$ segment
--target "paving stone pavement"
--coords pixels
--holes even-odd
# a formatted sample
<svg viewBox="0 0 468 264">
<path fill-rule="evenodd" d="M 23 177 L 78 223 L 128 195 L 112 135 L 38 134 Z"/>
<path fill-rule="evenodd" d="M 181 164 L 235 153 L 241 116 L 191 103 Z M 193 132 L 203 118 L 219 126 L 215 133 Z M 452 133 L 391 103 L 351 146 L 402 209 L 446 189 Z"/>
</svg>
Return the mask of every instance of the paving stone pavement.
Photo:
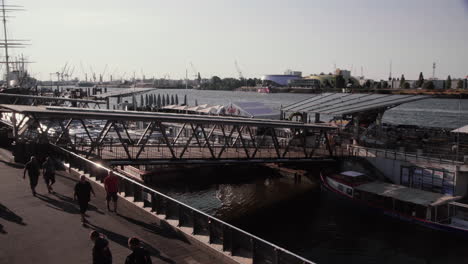
<svg viewBox="0 0 468 264">
<path fill-rule="evenodd" d="M 23 169 L 0 162 L 0 263 L 44 263 L 53 264 L 92 263 L 91 255 L 92 243 L 88 237 L 90 231 L 97 230 L 105 235 L 109 241 L 114 260 L 113 263 L 125 263 L 125 257 L 131 252 L 127 247 L 127 239 L 132 236 L 139 236 L 145 243 L 145 247 L 151 252 L 153 263 L 186 263 L 190 264 L 211 263 L 234 263 L 199 244 L 192 242 L 179 233 L 166 226 L 165 222 L 159 220 L 155 217 L 127 202 L 120 200 L 118 211 L 119 215 L 107 211 L 105 203 L 105 194 L 103 188 L 93 184 L 97 196 L 92 198 L 88 215 L 89 224 L 86 228 L 81 225 L 78 206 L 73 200 L 73 187 L 79 178 L 64 171 L 57 171 L 56 177 L 57 181 L 54 187 L 55 194 L 49 194 L 41 175 L 37 189 L 38 194 L 36 198 L 31 194 L 28 179 L 22 180 Z"/>
</svg>

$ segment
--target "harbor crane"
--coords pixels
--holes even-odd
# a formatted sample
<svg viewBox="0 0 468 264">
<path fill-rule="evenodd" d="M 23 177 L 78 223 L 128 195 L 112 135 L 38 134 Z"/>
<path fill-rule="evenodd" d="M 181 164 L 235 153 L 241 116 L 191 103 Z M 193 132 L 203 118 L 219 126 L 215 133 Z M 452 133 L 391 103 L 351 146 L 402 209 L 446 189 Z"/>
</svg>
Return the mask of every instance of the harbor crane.
<svg viewBox="0 0 468 264">
<path fill-rule="evenodd" d="M 64 75 L 67 81 L 68 81 L 72 78 L 75 68 L 75 66 L 73 66 L 70 70 L 70 67 L 68 68 L 66 73 Z"/>
<path fill-rule="evenodd" d="M 193 76 L 194 78 L 197 82 L 197 86 L 200 86 L 201 82 L 201 78 L 200 73 L 195 67 L 191 61 L 190 64 L 190 65 L 192 69 L 194 75 Z"/>
<path fill-rule="evenodd" d="M 57 72 L 57 74 L 60 76 L 58 76 L 61 81 L 64 81 L 64 75 L 68 65 L 68 62 L 66 62 L 66 63 L 62 69 L 61 72 Z"/>
<path fill-rule="evenodd" d="M 86 83 L 88 80 L 87 74 L 84 69 L 82 62 L 80 60 L 80 65 L 81 71 L 85 78 Z"/>
<path fill-rule="evenodd" d="M 93 80 L 94 84 L 96 81 L 96 75 L 91 65 L 89 66 L 90 68 Z"/>
<path fill-rule="evenodd" d="M 242 80 L 244 79 L 244 77 L 240 68 L 237 62 L 237 60 L 235 60 L 234 65 L 235 63 L 235 67 L 239 76 L 239 79 Z"/>
<path fill-rule="evenodd" d="M 99 82 L 102 83 L 106 72 L 108 67 L 108 64 L 106 64 L 102 73 L 100 74 L 99 75 Z"/>
<path fill-rule="evenodd" d="M 115 67 L 115 68 L 110 75 L 110 82 L 114 81 L 113 80 L 113 77 L 116 73 L 118 69 L 118 67 Z"/>
<path fill-rule="evenodd" d="M 190 62 L 190 65 L 193 72 L 193 77 L 196 79 L 198 77 L 198 73 L 199 73 L 192 62 Z"/>
</svg>

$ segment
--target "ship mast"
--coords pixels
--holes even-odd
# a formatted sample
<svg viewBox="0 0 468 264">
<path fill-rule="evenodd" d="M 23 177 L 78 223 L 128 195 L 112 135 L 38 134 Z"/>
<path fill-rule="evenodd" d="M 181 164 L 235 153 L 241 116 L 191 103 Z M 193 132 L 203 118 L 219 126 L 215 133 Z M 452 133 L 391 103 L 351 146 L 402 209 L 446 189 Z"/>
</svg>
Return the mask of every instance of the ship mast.
<svg viewBox="0 0 468 264">
<path fill-rule="evenodd" d="M 5 0 L 1 0 L 1 12 L 3 25 L 3 29 L 4 39 L 1 40 L 0 45 L 5 48 L 5 61 L 0 62 L 6 64 L 6 87 L 10 89 L 10 73 L 11 67 L 10 63 L 9 48 L 23 48 L 25 44 L 21 42 L 28 40 L 9 40 L 7 34 L 7 12 L 16 11 L 23 11 L 22 6 L 14 5 L 6 5 Z M 28 63 L 22 58 L 23 69 L 24 67 L 24 63 Z"/>
<path fill-rule="evenodd" d="M 10 73 L 9 66 L 8 44 L 7 32 L 6 27 L 6 16 L 5 11 L 6 13 L 4 0 L 2 0 L 2 10 L 3 20 L 4 38 L 4 42 L 6 61 L 5 59 L 6 65 L 6 87 L 9 88 L 9 77 Z"/>
</svg>

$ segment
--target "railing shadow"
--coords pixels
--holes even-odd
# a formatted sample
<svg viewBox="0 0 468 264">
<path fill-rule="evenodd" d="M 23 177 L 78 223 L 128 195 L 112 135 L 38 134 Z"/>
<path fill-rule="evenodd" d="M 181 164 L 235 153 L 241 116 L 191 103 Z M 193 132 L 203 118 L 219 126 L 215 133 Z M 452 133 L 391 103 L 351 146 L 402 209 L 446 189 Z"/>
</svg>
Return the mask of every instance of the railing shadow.
<svg viewBox="0 0 468 264">
<path fill-rule="evenodd" d="M 122 246 L 127 248 L 128 246 L 128 241 L 129 237 L 120 234 L 112 231 L 93 224 L 92 223 L 88 223 L 89 226 L 93 229 L 104 235 L 106 238 Z M 158 258 L 163 261 L 167 263 L 175 264 L 176 262 L 169 258 L 165 257 L 161 255 L 159 250 L 146 243 L 144 243 L 144 248 L 148 250 L 150 252 L 151 256 Z"/>
<path fill-rule="evenodd" d="M 137 225 L 141 227 L 146 231 L 165 237 L 171 239 L 177 239 L 190 244 L 190 242 L 183 236 L 178 235 L 176 232 L 163 228 L 159 227 L 155 224 L 147 223 L 125 216 L 121 214 L 119 214 L 120 217 L 125 220 L 133 224 Z M 162 225 L 165 222 L 161 222 Z"/>
</svg>

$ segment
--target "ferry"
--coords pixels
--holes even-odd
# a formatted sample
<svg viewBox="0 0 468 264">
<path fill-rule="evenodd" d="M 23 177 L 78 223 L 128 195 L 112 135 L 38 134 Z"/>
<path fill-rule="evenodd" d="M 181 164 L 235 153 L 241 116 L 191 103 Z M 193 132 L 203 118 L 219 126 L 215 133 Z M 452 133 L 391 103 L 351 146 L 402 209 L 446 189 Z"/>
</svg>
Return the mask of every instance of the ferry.
<svg viewBox="0 0 468 264">
<path fill-rule="evenodd" d="M 268 88 L 270 87 L 261 87 L 257 89 L 257 92 L 260 93 L 271 93 L 270 89 Z"/>
<path fill-rule="evenodd" d="M 365 174 L 355 171 L 346 171 L 339 173 L 320 173 L 322 190 L 326 191 L 359 207 L 394 218 L 398 220 L 417 224 L 432 229 L 455 233 L 468 239 L 468 204 L 457 202 L 463 197 L 448 195 L 410 188 L 405 186 L 392 184 L 373 180 Z"/>
</svg>

